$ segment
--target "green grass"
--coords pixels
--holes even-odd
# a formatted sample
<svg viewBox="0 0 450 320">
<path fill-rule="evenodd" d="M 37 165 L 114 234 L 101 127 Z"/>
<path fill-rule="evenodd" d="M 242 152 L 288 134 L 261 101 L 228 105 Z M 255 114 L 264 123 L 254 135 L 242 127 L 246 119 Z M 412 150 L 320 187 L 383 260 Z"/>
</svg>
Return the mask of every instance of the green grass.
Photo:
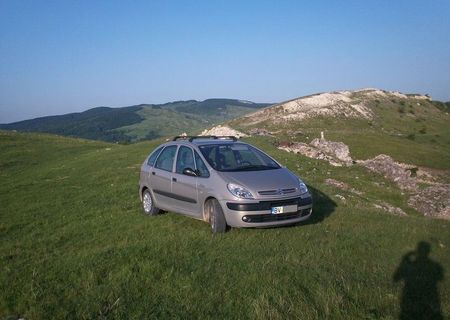
<svg viewBox="0 0 450 320">
<path fill-rule="evenodd" d="M 145 157 L 159 142 L 145 142 L 126 146 L 43 135 L 0 132 L 0 257 L 1 261 L 0 286 L 0 318 L 52 319 L 67 318 L 87 319 L 94 318 L 202 318 L 313 319 L 322 318 L 345 319 L 396 319 L 400 311 L 401 284 L 392 282 L 392 278 L 404 255 L 415 248 L 419 241 L 427 241 L 432 247 L 431 258 L 449 272 L 450 262 L 450 225 L 448 221 L 425 219 L 406 206 L 406 198 L 393 184 L 360 168 L 335 168 L 321 162 L 276 150 L 268 139 L 252 137 L 251 142 L 265 150 L 302 177 L 315 195 L 314 217 L 307 223 L 292 227 L 265 229 L 234 229 L 224 235 L 212 236 L 208 224 L 171 213 L 150 218 L 141 213 L 137 192 L 139 166 Z M 382 213 L 372 205 L 380 197 L 410 213 L 408 217 L 397 217 Z M 365 193 L 359 197 L 323 184 L 327 176 L 344 181 Z M 439 284 L 442 312 L 444 316 L 450 316 L 450 282 L 447 277 Z M 340 201 L 336 194 L 346 196 L 346 202 Z"/>
</svg>

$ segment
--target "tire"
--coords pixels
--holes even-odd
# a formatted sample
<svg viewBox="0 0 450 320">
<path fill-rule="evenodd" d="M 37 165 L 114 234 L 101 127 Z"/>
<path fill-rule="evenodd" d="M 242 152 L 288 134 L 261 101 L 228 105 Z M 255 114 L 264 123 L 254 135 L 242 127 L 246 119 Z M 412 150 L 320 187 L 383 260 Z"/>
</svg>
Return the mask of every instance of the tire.
<svg viewBox="0 0 450 320">
<path fill-rule="evenodd" d="M 212 199 L 208 201 L 209 216 L 209 220 L 211 228 L 212 233 L 215 234 L 222 233 L 226 232 L 227 228 L 227 226 L 223 211 L 219 203 L 216 199 Z"/>
<path fill-rule="evenodd" d="M 145 190 L 144 191 L 142 197 L 142 207 L 144 214 L 148 215 L 149 216 L 154 216 L 160 213 L 160 209 L 154 206 L 154 200 L 149 190 L 147 189 Z"/>
</svg>

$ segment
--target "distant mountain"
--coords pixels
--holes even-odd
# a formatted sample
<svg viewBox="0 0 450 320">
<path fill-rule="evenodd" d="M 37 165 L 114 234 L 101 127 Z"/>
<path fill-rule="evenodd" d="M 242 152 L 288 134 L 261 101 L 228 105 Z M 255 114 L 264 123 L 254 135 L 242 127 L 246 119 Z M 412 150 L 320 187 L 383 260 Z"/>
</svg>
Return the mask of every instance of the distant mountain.
<svg viewBox="0 0 450 320">
<path fill-rule="evenodd" d="M 0 124 L 0 129 L 30 132 L 41 132 L 97 140 L 113 142 L 130 142 L 179 134 L 183 132 L 194 133 L 212 125 L 236 118 L 269 105 L 265 103 L 260 103 L 231 99 L 209 99 L 204 101 L 189 100 L 185 101 L 178 101 L 162 104 L 144 104 L 120 108 L 98 107 L 79 113 L 72 113 L 63 115 L 49 116 L 6 124 Z"/>
</svg>

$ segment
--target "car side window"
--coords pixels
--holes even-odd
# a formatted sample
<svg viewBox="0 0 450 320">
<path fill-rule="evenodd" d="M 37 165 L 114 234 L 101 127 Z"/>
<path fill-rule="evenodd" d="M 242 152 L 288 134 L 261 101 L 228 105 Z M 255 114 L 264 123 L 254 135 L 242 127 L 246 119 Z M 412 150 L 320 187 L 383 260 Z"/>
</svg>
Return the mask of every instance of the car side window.
<svg viewBox="0 0 450 320">
<path fill-rule="evenodd" d="M 157 157 L 163 148 L 164 147 L 160 147 L 151 154 L 147 162 L 147 165 L 152 166 L 153 166 L 155 162 Z"/>
<path fill-rule="evenodd" d="M 200 173 L 200 177 L 206 178 L 210 176 L 209 172 L 204 162 L 196 151 L 195 152 L 195 160 L 197 167 L 198 172 Z"/>
<path fill-rule="evenodd" d="M 193 170 L 195 170 L 195 166 L 193 154 L 192 149 L 188 147 L 182 146 L 179 149 L 177 157 L 176 168 L 176 173 L 182 174 L 184 169 L 189 168 Z"/>
<path fill-rule="evenodd" d="M 178 146 L 168 146 L 161 152 L 156 162 L 155 166 L 156 168 L 171 172 L 172 171 L 174 159 L 177 147 Z"/>
</svg>

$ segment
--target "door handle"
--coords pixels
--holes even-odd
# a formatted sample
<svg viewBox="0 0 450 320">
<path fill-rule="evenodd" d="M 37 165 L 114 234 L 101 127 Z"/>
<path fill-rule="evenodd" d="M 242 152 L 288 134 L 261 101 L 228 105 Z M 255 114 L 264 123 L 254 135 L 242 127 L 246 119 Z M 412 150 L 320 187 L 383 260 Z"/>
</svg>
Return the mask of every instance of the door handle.
<svg viewBox="0 0 450 320">
<path fill-rule="evenodd" d="M 172 176 L 172 181 L 175 182 L 177 182 L 177 178 L 173 177 Z"/>
</svg>

